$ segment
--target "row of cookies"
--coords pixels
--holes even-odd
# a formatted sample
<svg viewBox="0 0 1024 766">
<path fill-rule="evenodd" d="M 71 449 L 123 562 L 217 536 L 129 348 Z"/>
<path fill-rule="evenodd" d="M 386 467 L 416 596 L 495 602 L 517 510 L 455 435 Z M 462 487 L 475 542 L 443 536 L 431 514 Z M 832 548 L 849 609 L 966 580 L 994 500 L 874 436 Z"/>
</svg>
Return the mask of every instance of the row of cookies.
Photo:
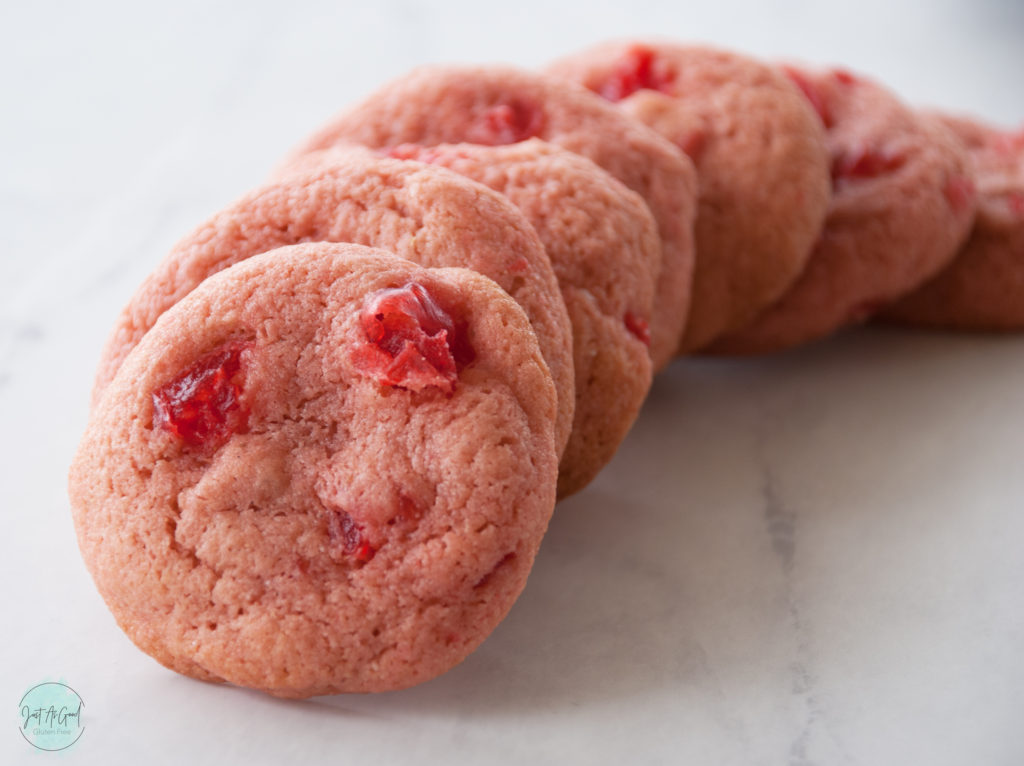
<svg viewBox="0 0 1024 766">
<path fill-rule="evenodd" d="M 694 162 L 700 186 L 694 233 L 693 287 L 688 294 L 663 278 L 656 330 L 674 323 L 672 308 L 687 305 L 687 321 L 678 352 L 765 353 L 811 341 L 880 313 L 900 321 L 956 329 L 1019 329 L 1024 323 L 1014 257 L 1019 254 L 1024 198 L 1024 131 L 1001 131 L 970 120 L 914 110 L 881 85 L 843 70 L 816 71 L 792 66 L 775 66 L 734 53 L 677 44 L 616 42 L 602 45 L 551 64 L 548 73 L 586 87 L 665 138 Z M 502 144 L 537 137 L 585 155 L 646 198 L 656 217 L 670 264 L 680 237 L 671 228 L 671 211 L 640 169 L 620 167 L 599 136 L 609 129 L 598 110 L 581 110 L 571 125 L 564 124 L 562 104 L 536 75 L 501 68 L 427 67 L 391 83 L 314 134 L 297 152 L 302 153 L 350 142 L 376 147 L 463 142 Z M 656 369 L 664 364 L 672 332 L 652 333 Z M 995 243 L 979 248 L 976 238 Z"/>
<path fill-rule="evenodd" d="M 697 258 L 693 310 L 681 349 L 723 353 L 761 353 L 785 349 L 877 315 L 887 321 L 956 330 L 1007 331 L 1024 328 L 1024 246 L 1024 129 L 1004 131 L 972 119 L 912 109 L 880 84 L 844 70 L 816 70 L 790 65 L 773 66 L 738 54 L 666 42 L 610 42 L 555 62 L 549 71 L 593 90 L 674 142 L 693 159 L 700 177 L 700 206 L 696 224 Z M 817 119 L 808 120 L 807 104 Z"/>
<path fill-rule="evenodd" d="M 290 696 L 397 688 L 432 677 L 462 659 L 495 627 L 522 588 L 555 500 L 579 489 L 609 460 L 641 407 L 653 374 L 680 352 L 767 352 L 821 336 L 913 290 L 949 263 L 975 220 L 977 182 L 984 205 L 988 175 L 946 124 L 915 114 L 877 85 L 845 73 L 775 68 L 735 54 L 675 45 L 610 44 L 558 62 L 549 76 L 497 67 L 428 67 L 390 84 L 325 126 L 288 157 L 269 184 L 245 196 L 180 242 L 141 287 L 116 323 L 96 379 L 92 420 L 71 472 L 71 492 L 80 545 L 99 588 L 124 630 L 145 650 L 179 672 Z M 992 310 L 994 293 L 1013 295 L 1014 245 L 988 244 L 978 257 L 977 233 L 946 273 L 889 312 L 905 320 L 925 321 L 930 300 L 945 325 L 965 313 L 933 297 L 943 281 L 969 285 L 966 303 Z M 1007 264 L 1006 275 L 977 276 L 979 256 Z M 1000 138 L 1019 162 L 1024 142 Z"/>
</svg>

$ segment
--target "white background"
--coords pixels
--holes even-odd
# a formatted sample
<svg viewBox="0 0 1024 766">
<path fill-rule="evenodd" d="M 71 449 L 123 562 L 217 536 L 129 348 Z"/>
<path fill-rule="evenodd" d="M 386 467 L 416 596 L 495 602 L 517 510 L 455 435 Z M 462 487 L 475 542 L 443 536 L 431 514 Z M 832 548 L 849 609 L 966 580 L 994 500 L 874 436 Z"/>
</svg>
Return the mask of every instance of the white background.
<svg viewBox="0 0 1024 766">
<path fill-rule="evenodd" d="M 559 507 L 527 590 L 507 620 L 475 655 L 443 678 L 405 692 L 288 702 L 177 677 L 137 651 L 115 627 L 78 557 L 65 492 L 66 467 L 86 421 L 91 376 L 106 331 L 134 288 L 177 238 L 263 178 L 284 151 L 340 107 L 415 64 L 431 61 L 504 61 L 531 66 L 609 36 L 654 34 L 711 42 L 761 55 L 841 64 L 881 78 L 913 102 L 966 110 L 1006 124 L 1024 123 L 1024 4 L 1013 0 L 702 2 L 458 2 L 436 7 L 408 1 L 345 3 L 24 3 L 6 0 L 0 10 L 0 387 L 3 631 L 0 701 L 0 762 L 379 763 L 1024 764 L 1024 470 L 1024 338 L 957 337 L 878 329 L 858 331 L 798 352 L 756 362 L 679 362 L 656 383 L 646 410 L 615 461 L 591 488 Z M 35 752 L 17 735 L 17 700 L 40 680 L 69 682 L 86 700 L 83 739 L 62 755 Z"/>
</svg>

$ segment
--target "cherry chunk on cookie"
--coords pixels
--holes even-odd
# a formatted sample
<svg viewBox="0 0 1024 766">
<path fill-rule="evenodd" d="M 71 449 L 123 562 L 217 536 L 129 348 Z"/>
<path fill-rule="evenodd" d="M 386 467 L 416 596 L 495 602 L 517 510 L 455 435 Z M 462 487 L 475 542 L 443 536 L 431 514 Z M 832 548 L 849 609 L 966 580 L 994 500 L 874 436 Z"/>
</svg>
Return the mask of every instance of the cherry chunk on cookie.
<svg viewBox="0 0 1024 766">
<path fill-rule="evenodd" d="M 164 313 L 128 356 L 95 406 L 68 479 L 74 522 L 84 560 L 119 625 L 140 648 L 165 665 L 188 676 L 250 687 L 284 697 L 397 689 L 427 680 L 458 664 L 488 636 L 521 592 L 554 506 L 558 463 L 554 433 L 556 390 L 527 316 L 513 299 L 488 278 L 462 268 L 426 269 L 386 252 L 358 245 L 315 243 L 270 250 L 213 275 Z"/>
<path fill-rule="evenodd" d="M 367 340 L 357 345 L 353 353 L 353 359 L 358 369 L 383 383 L 416 391 L 432 385 L 450 394 L 457 379 L 457 368 L 472 360 L 473 352 L 464 339 L 464 333 L 456 330 L 455 322 L 420 283 L 409 283 L 399 288 L 386 288 L 368 297 L 359 319 Z"/>
<path fill-rule="evenodd" d="M 154 426 L 172 433 L 194 447 L 219 443 L 234 433 L 241 433 L 247 430 L 248 411 L 241 401 L 242 383 L 244 376 L 242 354 L 251 344 L 232 342 L 200 359 L 177 377 L 157 389 L 153 394 Z"/>
</svg>

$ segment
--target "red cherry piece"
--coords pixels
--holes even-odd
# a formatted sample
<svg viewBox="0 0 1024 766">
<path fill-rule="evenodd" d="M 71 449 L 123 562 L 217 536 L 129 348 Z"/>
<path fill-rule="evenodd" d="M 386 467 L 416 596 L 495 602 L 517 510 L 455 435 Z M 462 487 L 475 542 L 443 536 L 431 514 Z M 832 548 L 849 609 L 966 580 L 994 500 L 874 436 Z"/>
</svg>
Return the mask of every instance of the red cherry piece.
<svg viewBox="0 0 1024 766">
<path fill-rule="evenodd" d="M 644 319 L 631 312 L 627 312 L 624 317 L 624 323 L 627 329 L 643 343 L 648 346 L 650 345 L 650 338 L 649 323 Z"/>
<path fill-rule="evenodd" d="M 798 70 L 790 67 L 782 67 L 782 71 L 803 93 L 827 129 L 833 126 L 833 120 L 823 97 L 817 88 L 808 77 Z"/>
<path fill-rule="evenodd" d="M 471 143 L 487 145 L 504 145 L 517 143 L 538 135 L 543 127 L 544 119 L 543 114 L 538 108 L 520 101 L 513 100 L 508 103 L 496 105 L 479 114 L 466 131 L 466 140 Z"/>
<path fill-rule="evenodd" d="M 946 183 L 943 189 L 943 193 L 953 210 L 959 212 L 968 210 L 974 201 L 976 194 L 975 186 L 971 178 L 964 176 L 953 176 Z"/>
<path fill-rule="evenodd" d="M 376 549 L 371 546 L 368 542 L 364 541 L 356 548 L 354 555 L 356 560 L 364 563 L 370 561 L 376 554 Z"/>
<path fill-rule="evenodd" d="M 343 553 L 362 563 L 370 561 L 375 555 L 377 551 L 365 538 L 360 527 L 350 514 L 345 511 L 330 511 L 328 515 L 328 531 L 331 542 L 335 549 L 340 548 Z"/>
<path fill-rule="evenodd" d="M 860 82 L 860 78 L 848 71 L 843 69 L 835 69 L 831 71 L 834 78 L 844 85 L 853 85 Z"/>
<path fill-rule="evenodd" d="M 606 99 L 615 102 L 620 101 L 642 89 L 666 92 L 671 84 L 671 79 L 662 68 L 658 66 L 655 51 L 645 46 L 632 46 L 618 60 L 612 73 L 606 80 L 592 89 Z"/>
<path fill-rule="evenodd" d="M 169 432 L 189 445 L 196 447 L 219 445 L 234 433 L 245 433 L 248 425 L 248 411 L 241 399 L 244 377 L 242 354 L 254 344 L 243 342 L 232 342 L 200 359 L 178 376 L 153 392 L 154 426 Z"/>
<path fill-rule="evenodd" d="M 902 153 L 886 150 L 860 146 L 833 158 L 832 169 L 832 176 L 834 181 L 845 179 L 870 179 L 893 171 L 899 168 L 904 164 L 906 158 Z"/>
<path fill-rule="evenodd" d="M 402 287 L 381 290 L 368 297 L 360 316 L 360 323 L 366 339 L 357 343 L 353 351 L 353 362 L 360 371 L 383 384 L 418 391 L 434 386 L 449 394 L 454 390 L 458 370 L 473 360 L 474 355 L 468 344 L 464 327 L 457 327 L 452 317 L 441 308 L 427 290 L 419 283 L 409 283 Z"/>
</svg>

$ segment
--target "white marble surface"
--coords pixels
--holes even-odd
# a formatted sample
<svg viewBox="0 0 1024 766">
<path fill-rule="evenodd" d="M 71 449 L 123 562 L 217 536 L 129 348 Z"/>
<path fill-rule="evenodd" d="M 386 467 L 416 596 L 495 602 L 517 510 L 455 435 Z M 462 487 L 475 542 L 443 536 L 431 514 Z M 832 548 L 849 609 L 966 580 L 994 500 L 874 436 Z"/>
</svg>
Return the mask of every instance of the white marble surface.
<svg viewBox="0 0 1024 766">
<path fill-rule="evenodd" d="M 94 590 L 76 550 L 64 488 L 66 467 L 85 422 L 90 377 L 107 327 L 132 290 L 176 238 L 263 177 L 281 152 L 341 105 L 414 64 L 434 60 L 501 60 L 531 65 L 609 35 L 653 32 L 723 44 L 760 54 L 836 62 L 880 76 L 915 102 L 960 107 L 1003 122 L 1024 122 L 1024 6 L 1015 0 L 655 3 L 459 2 L 433 8 L 411 0 L 376 3 L 4 3 L 0 11 L 0 253 L 0 396 L 4 623 L 0 699 L 11 715 L 0 729 L 0 763 L 40 763 L 56 756 L 33 752 L 15 732 L 15 704 L 26 689 L 45 679 L 66 679 L 84 697 L 86 732 L 62 762 L 111 763 L 394 763 L 973 764 L 1024 764 L 1024 469 L 1024 337 L 995 339 L 874 330 L 857 332 L 796 353 L 754 362 L 691 361 L 677 364 L 657 382 L 643 415 L 616 460 L 591 488 L 559 508 L 526 593 L 492 638 L 463 665 L 436 681 L 399 693 L 286 702 L 176 677 L 141 654 L 120 634 Z"/>
</svg>

